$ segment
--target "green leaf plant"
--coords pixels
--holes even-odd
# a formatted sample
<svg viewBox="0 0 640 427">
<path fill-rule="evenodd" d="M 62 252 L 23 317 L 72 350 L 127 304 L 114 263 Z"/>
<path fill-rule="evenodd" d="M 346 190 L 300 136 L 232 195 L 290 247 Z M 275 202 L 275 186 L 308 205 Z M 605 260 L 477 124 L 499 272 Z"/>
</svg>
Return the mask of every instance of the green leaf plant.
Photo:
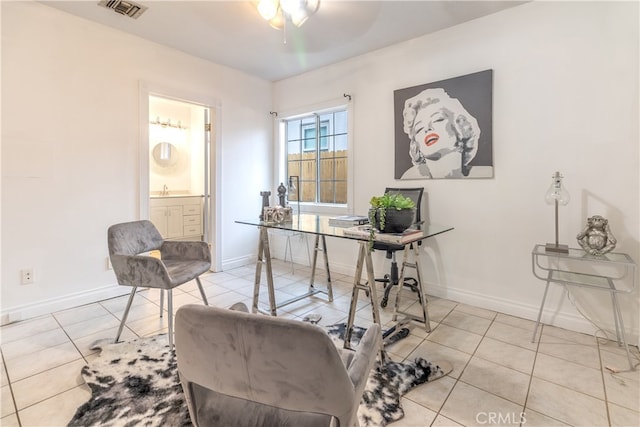
<svg viewBox="0 0 640 427">
<path fill-rule="evenodd" d="M 376 213 L 378 214 L 379 226 L 381 230 L 385 229 L 387 209 L 394 209 L 398 210 L 407 209 L 412 209 L 416 206 L 413 200 L 400 194 L 394 194 L 386 193 L 381 196 L 373 196 L 369 202 L 371 207 L 368 214 L 370 226 L 369 239 L 369 251 L 373 251 L 373 247 L 375 236 Z"/>
</svg>

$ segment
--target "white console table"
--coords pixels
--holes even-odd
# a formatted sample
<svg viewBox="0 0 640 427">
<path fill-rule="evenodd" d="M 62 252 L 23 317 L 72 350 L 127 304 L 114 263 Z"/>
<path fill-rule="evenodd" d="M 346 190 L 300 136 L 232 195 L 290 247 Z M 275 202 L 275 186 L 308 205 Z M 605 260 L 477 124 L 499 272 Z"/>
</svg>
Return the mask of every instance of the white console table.
<svg viewBox="0 0 640 427">
<path fill-rule="evenodd" d="M 624 253 L 610 253 L 600 256 L 591 255 L 580 249 L 570 248 L 568 253 L 546 252 L 544 244 L 537 244 L 532 251 L 532 269 L 535 277 L 546 282 L 545 289 L 532 338 L 534 343 L 541 318 L 550 283 L 554 283 L 569 286 L 575 286 L 604 291 L 610 293 L 618 344 L 624 346 L 631 370 L 635 368 L 630 354 L 627 343 L 623 318 L 617 295 L 619 293 L 630 293 L 635 289 L 637 279 L 636 264 L 630 256 Z M 616 282 L 620 282 L 629 276 L 631 284 L 624 287 L 616 287 Z M 599 268 L 608 272 L 606 273 L 592 273 Z"/>
</svg>

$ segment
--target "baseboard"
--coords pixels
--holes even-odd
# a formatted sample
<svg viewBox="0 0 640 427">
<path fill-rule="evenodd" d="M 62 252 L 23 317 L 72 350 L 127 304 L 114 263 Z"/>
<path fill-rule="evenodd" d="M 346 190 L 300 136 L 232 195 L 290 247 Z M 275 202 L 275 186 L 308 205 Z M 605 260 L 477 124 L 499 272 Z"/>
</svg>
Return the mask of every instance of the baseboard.
<svg viewBox="0 0 640 427">
<path fill-rule="evenodd" d="M 100 288 L 76 293 L 41 301 L 35 303 L 6 308 L 3 308 L 0 314 L 0 325 L 4 325 L 15 322 L 29 319 L 67 309 L 91 303 L 128 294 L 132 288 L 120 286 L 115 283 Z"/>
<path fill-rule="evenodd" d="M 538 315 L 539 305 L 525 304 L 493 296 L 489 297 L 483 294 L 431 284 L 426 284 L 429 294 L 439 297 L 510 315 L 535 321 Z M 559 312 L 556 306 L 546 305 L 541 317 L 541 323 L 591 335 L 595 333 L 597 328 L 588 320 L 578 313 Z M 640 346 L 640 332 L 636 325 L 631 327 L 625 323 L 626 338 L 629 345 Z M 612 321 L 597 325 L 603 329 L 614 332 L 611 338 L 615 338 L 615 325 Z"/>
<path fill-rule="evenodd" d="M 256 257 L 248 255 L 232 259 L 224 260 L 222 262 L 222 271 L 227 270 L 244 266 L 252 264 L 255 265 L 256 261 Z"/>
<path fill-rule="evenodd" d="M 13 307 L 3 308 L 0 312 L 0 326 L 37 317 L 59 311 L 107 299 L 130 294 L 131 287 L 120 286 L 116 283 L 115 283 L 96 289 L 70 294 L 64 296 Z M 255 263 L 255 257 L 247 256 L 234 259 L 223 262 L 223 269 L 230 269 L 253 263 Z"/>
<path fill-rule="evenodd" d="M 465 290 L 442 286 L 436 284 L 426 283 L 426 290 L 428 294 L 481 308 L 535 321 L 539 310 L 539 305 L 526 304 L 506 299 Z M 556 307 L 548 306 L 543 311 L 541 322 L 550 325 L 586 334 L 593 335 L 596 329 L 593 324 L 579 314 L 558 312 Z M 625 324 L 628 344 L 640 347 L 640 331 L 637 326 L 629 328 L 629 324 Z M 331 267 L 332 272 L 349 275 L 355 275 L 355 266 L 332 262 Z M 615 331 L 615 326 L 612 321 L 610 324 L 598 325 L 609 331 Z"/>
</svg>

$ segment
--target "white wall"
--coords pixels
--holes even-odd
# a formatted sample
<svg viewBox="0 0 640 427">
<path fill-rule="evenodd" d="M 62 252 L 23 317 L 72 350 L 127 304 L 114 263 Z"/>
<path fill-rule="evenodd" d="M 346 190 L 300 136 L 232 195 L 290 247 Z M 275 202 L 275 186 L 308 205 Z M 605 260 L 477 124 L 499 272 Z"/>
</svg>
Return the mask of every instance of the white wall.
<svg viewBox="0 0 640 427">
<path fill-rule="evenodd" d="M 560 211 L 560 241 L 577 247 L 575 238 L 588 216 L 599 214 L 608 218 L 618 242 L 617 251 L 628 252 L 636 261 L 640 261 L 638 86 L 639 13 L 638 2 L 534 2 L 276 83 L 274 93 L 274 110 L 282 111 L 350 93 L 354 100 L 354 137 L 356 213 L 367 212 L 369 198 L 391 185 L 424 185 L 427 196 L 427 218 L 433 223 L 456 226 L 454 231 L 426 241 L 423 268 L 429 293 L 527 318 L 535 319 L 545 285 L 531 275 L 531 251 L 534 245 L 554 240 L 553 208 L 545 204 L 544 197 L 554 171 L 562 171 L 573 201 Z M 394 181 L 393 90 L 489 69 L 494 69 L 493 116 L 493 139 L 495 178 L 479 180 Z M 576 311 L 557 288 L 552 293 L 544 320 L 565 327 L 592 332 L 593 328 Z M 586 313 L 603 325 L 612 326 L 609 295 L 580 292 L 575 296 L 586 308 Z M 354 247 L 338 242 L 330 242 L 330 257 L 334 270 L 353 271 L 356 255 Z M 625 322 L 638 336 L 638 294 L 624 300 Z M 383 257 L 378 254 L 377 272 L 387 268 Z"/>
<path fill-rule="evenodd" d="M 257 212 L 260 206 L 259 191 L 271 185 L 271 170 L 265 164 L 271 165 L 271 83 L 182 53 L 73 16 L 36 2 L 2 2 L 2 253 L 1 297 L 2 323 L 92 301 L 129 290 L 116 285 L 113 273 L 106 268 L 106 230 L 110 224 L 137 219 L 139 215 L 140 127 L 149 125 L 139 122 L 139 97 L 141 81 L 219 101 L 221 115 L 219 135 L 222 146 L 222 183 L 235 183 L 222 188 L 221 200 L 223 264 L 246 260 L 248 247 L 255 251 L 255 230 L 234 224 L 234 220 L 244 212 Z M 26 286 L 20 285 L 20 269 L 35 268 L 36 283 Z"/>
</svg>

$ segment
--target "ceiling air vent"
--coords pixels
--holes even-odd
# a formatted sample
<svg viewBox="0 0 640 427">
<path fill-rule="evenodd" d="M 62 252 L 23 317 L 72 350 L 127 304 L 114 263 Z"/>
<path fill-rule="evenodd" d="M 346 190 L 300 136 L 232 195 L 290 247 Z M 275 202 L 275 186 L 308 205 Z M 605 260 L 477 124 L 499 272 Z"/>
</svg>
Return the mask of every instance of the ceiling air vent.
<svg viewBox="0 0 640 427">
<path fill-rule="evenodd" d="M 132 18 L 136 19 L 148 8 L 130 1 L 118 0 L 100 0 L 98 5 L 111 9 L 118 14 L 125 15 Z"/>
</svg>

